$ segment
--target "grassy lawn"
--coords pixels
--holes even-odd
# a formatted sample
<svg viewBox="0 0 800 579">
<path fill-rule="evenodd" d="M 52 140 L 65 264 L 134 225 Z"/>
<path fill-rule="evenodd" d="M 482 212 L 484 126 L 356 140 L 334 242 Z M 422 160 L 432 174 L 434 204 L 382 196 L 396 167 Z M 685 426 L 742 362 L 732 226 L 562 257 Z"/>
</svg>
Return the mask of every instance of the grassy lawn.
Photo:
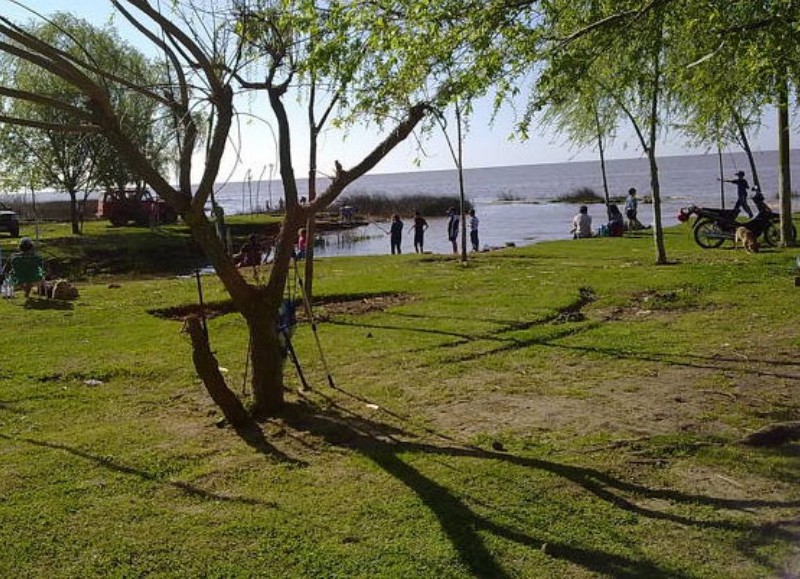
<svg viewBox="0 0 800 579">
<path fill-rule="evenodd" d="M 293 341 L 313 390 L 301 396 L 294 368 L 286 365 L 290 404 L 284 416 L 262 423 L 263 439 L 246 441 L 216 423 L 220 416 L 197 380 L 180 322 L 157 315 L 168 308 L 197 303 L 196 279 L 182 276 L 203 262 L 181 228 L 136 231 L 93 224 L 84 239 L 72 240 L 64 226 L 48 226 L 41 249 L 62 271 L 79 273 L 80 299 L 66 304 L 21 298 L 0 301 L 5 330 L 0 338 L 4 360 L 0 372 L 0 577 L 183 576 L 240 577 L 768 577 L 800 574 L 800 444 L 758 450 L 738 444 L 743 435 L 774 421 L 800 420 L 800 288 L 794 287 L 795 249 L 768 250 L 755 255 L 729 249 L 703 250 L 694 245 L 687 225 L 667 231 L 668 266 L 655 266 L 650 236 L 554 242 L 478 255 L 464 267 L 448 256 L 413 255 L 323 259 L 317 264 L 318 333 L 336 388 L 330 388 L 309 324 L 299 325 Z M 243 392 L 247 345 L 243 320 L 232 312 L 209 320 L 210 341 L 233 389 Z M 227 298 L 214 276 L 203 276 L 205 300 L 220 303 Z M 3 238 L 3 254 L 14 245 Z"/>
</svg>

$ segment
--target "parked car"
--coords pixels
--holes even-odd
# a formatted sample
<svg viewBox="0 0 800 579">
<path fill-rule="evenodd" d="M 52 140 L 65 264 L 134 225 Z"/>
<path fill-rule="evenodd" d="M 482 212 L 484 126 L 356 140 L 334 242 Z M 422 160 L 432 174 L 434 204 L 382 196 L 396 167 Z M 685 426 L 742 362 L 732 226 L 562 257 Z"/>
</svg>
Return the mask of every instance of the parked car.
<svg viewBox="0 0 800 579">
<path fill-rule="evenodd" d="M 5 231 L 9 233 L 11 237 L 19 237 L 19 220 L 17 215 L 14 211 L 4 208 L 0 210 L 0 231 Z"/>
<path fill-rule="evenodd" d="M 109 219 L 114 226 L 125 226 L 132 222 L 138 226 L 146 226 L 152 223 L 158 223 L 171 224 L 177 221 L 178 215 L 169 205 L 146 189 L 140 190 L 114 190 L 106 192 L 98 204 L 97 217 Z"/>
</svg>

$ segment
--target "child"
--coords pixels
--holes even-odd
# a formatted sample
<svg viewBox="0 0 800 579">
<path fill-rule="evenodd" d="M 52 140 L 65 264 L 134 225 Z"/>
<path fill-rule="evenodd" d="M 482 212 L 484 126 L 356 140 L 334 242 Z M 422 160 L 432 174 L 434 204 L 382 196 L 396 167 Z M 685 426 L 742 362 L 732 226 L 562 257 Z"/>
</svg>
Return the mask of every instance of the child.
<svg viewBox="0 0 800 579">
<path fill-rule="evenodd" d="M 403 227 L 403 223 L 398 214 L 393 214 L 393 220 L 390 227 L 390 234 L 391 254 L 401 254 L 401 243 Z"/>
<path fill-rule="evenodd" d="M 469 213 L 470 219 L 470 237 L 472 248 L 474 252 L 479 252 L 479 237 L 478 233 L 479 219 L 476 217 L 474 209 L 470 209 Z"/>
<path fill-rule="evenodd" d="M 305 228 L 299 228 L 298 233 L 296 259 L 300 260 L 305 259 L 306 255 L 307 247 L 307 236 Z"/>
</svg>

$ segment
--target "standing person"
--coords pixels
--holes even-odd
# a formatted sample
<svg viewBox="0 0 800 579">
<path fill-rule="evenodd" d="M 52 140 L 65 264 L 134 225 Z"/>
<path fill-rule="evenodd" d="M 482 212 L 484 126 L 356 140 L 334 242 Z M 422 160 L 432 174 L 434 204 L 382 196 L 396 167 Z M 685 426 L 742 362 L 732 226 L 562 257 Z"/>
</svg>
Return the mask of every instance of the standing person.
<svg viewBox="0 0 800 579">
<path fill-rule="evenodd" d="M 628 220 L 628 229 L 632 231 L 645 228 L 643 224 L 638 219 L 638 202 L 636 189 L 632 187 L 629 190 L 625 205 L 625 214 Z"/>
<path fill-rule="evenodd" d="M 300 228 L 298 231 L 298 233 L 296 259 L 300 260 L 305 259 L 307 251 L 307 235 L 306 228 Z"/>
<path fill-rule="evenodd" d="M 424 253 L 424 233 L 428 228 L 429 226 L 427 222 L 417 210 L 414 217 L 414 222 L 409 230 L 413 229 L 414 233 L 414 244 L 415 252 L 420 253 Z"/>
<path fill-rule="evenodd" d="M 478 231 L 479 223 L 479 219 L 476 217 L 474 209 L 470 209 L 469 213 L 470 219 L 469 226 L 470 224 L 470 237 L 472 248 L 474 252 L 479 252 L 479 235 Z"/>
<path fill-rule="evenodd" d="M 448 216 L 447 233 L 448 239 L 452 245 L 453 253 L 457 255 L 458 251 L 457 242 L 459 230 L 459 215 L 454 207 L 450 207 L 447 214 Z"/>
<path fill-rule="evenodd" d="M 588 207 L 584 205 L 580 206 L 578 214 L 574 215 L 571 232 L 573 235 L 573 239 L 586 238 L 592 237 L 592 229 L 591 231 L 592 218 L 588 214 Z"/>
<path fill-rule="evenodd" d="M 736 173 L 737 179 L 723 180 L 723 182 L 734 183 L 737 187 L 737 200 L 733 210 L 738 213 L 739 209 L 743 209 L 751 219 L 753 217 L 753 213 L 748 204 L 747 199 L 749 188 L 749 184 L 745 177 L 745 171 L 739 171 Z"/>
<path fill-rule="evenodd" d="M 393 220 L 390 227 L 390 234 L 391 254 L 401 254 L 401 244 L 403 227 L 403 223 L 400 218 L 399 214 L 393 214 Z"/>
</svg>

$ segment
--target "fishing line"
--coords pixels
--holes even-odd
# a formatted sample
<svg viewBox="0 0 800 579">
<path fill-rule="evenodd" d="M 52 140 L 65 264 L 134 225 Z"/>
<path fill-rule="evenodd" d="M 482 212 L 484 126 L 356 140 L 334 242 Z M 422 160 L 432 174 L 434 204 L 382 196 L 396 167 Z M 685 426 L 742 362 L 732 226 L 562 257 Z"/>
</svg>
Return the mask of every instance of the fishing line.
<svg viewBox="0 0 800 579">
<path fill-rule="evenodd" d="M 297 262 L 295 259 L 294 266 L 296 280 L 300 287 L 305 311 L 308 316 L 314 338 L 326 375 L 329 386 L 334 389 L 337 389 L 331 373 L 318 335 L 316 323 L 311 306 L 310 300 L 308 298 L 303 280 L 299 273 Z"/>
</svg>

